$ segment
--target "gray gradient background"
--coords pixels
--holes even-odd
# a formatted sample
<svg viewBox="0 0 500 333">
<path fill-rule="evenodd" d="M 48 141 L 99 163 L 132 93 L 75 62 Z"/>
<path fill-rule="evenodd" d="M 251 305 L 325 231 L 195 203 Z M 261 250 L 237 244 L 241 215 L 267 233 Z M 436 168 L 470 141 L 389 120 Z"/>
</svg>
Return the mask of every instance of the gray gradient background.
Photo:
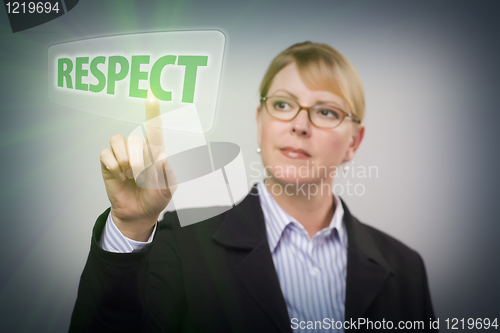
<svg viewBox="0 0 500 333">
<path fill-rule="evenodd" d="M 5 10 L 0 9 L 0 172 L 1 176 L 0 332 L 63 332 L 67 330 L 81 272 L 89 249 L 91 230 L 96 217 L 109 205 L 100 174 L 99 153 L 114 133 L 127 134 L 136 126 L 67 109 L 49 102 L 46 87 L 46 50 L 52 44 L 81 39 L 127 33 L 176 30 L 220 29 L 227 37 L 215 125 L 206 138 L 210 141 L 230 141 L 240 145 L 247 165 L 257 160 L 255 114 L 258 98 L 257 88 L 268 63 L 280 51 L 293 43 L 306 40 L 325 42 L 335 47 L 350 59 L 357 68 L 364 82 L 367 102 L 366 135 L 355 161 L 355 165 L 374 165 L 379 167 L 379 177 L 365 180 L 366 192 L 363 196 L 343 196 L 353 213 L 362 220 L 400 239 L 422 255 L 426 263 L 435 310 L 442 323 L 448 317 L 499 317 L 500 279 L 499 259 L 498 174 L 499 111 L 499 7 L 497 1 L 312 1 L 162 1 L 84 1 L 61 18 L 24 32 L 11 34 Z"/>
</svg>

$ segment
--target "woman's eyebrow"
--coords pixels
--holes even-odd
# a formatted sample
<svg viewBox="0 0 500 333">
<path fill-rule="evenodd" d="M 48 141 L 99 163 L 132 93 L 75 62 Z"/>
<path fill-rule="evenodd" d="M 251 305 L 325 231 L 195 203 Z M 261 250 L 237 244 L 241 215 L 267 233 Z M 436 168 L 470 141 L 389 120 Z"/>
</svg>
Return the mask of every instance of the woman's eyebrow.
<svg viewBox="0 0 500 333">
<path fill-rule="evenodd" d="M 316 101 L 315 105 L 323 105 L 321 104 L 332 105 L 338 107 L 339 109 L 343 109 L 340 103 L 336 102 L 332 100 L 320 100 Z M 283 89 L 278 89 L 274 94 L 278 93 L 279 92 L 283 92 L 287 94 L 293 98 L 296 102 L 298 99 L 298 97 L 294 94 L 288 91 Z"/>
<path fill-rule="evenodd" d="M 277 90 L 274 94 L 275 94 L 281 91 L 282 92 L 283 92 L 289 95 L 296 100 L 298 99 L 298 97 L 292 93 L 288 91 L 283 89 L 281 89 Z"/>
<path fill-rule="evenodd" d="M 318 100 L 316 104 L 318 105 L 321 104 L 334 105 L 340 108 L 341 108 L 341 105 L 337 102 L 330 100 L 322 101 L 324 100 Z"/>
</svg>

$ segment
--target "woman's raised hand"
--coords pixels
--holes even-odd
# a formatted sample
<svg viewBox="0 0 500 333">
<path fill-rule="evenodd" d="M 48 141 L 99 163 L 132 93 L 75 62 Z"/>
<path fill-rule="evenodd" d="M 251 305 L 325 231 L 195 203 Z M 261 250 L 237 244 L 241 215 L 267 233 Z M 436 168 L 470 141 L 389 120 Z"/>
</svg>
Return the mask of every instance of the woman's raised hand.
<svg viewBox="0 0 500 333">
<path fill-rule="evenodd" d="M 127 140 L 120 134 L 114 135 L 110 141 L 111 148 L 106 148 L 101 151 L 100 156 L 102 174 L 109 199 L 111 203 L 111 216 L 115 224 L 126 237 L 139 241 L 147 241 L 162 210 L 168 205 L 177 187 L 176 179 L 171 167 L 166 158 L 159 102 L 151 93 L 146 100 L 146 121 L 145 125 L 146 137 L 146 144 L 139 135 L 130 135 Z"/>
</svg>

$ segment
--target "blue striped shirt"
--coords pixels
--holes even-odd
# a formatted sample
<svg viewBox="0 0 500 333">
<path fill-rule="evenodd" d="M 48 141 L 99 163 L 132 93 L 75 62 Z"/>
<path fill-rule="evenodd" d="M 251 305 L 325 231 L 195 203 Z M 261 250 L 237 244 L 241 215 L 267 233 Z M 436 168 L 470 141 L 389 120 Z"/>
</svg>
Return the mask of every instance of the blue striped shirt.
<svg viewBox="0 0 500 333">
<path fill-rule="evenodd" d="M 273 260 L 287 308 L 293 332 L 343 332 L 343 328 L 335 331 L 334 327 L 326 328 L 323 319 L 339 321 L 344 321 L 346 280 L 347 252 L 347 236 L 343 220 L 344 212 L 339 198 L 334 193 L 335 211 L 329 226 L 321 230 L 311 239 L 306 230 L 298 221 L 289 215 L 281 208 L 270 194 L 262 181 L 258 185 L 259 197 L 264 216 L 268 241 Z M 122 234 L 113 222 L 110 213 L 101 238 L 101 247 L 107 251 L 121 253 L 128 253 L 137 251 L 152 241 L 156 226 L 147 242 L 140 242 L 129 239 Z M 308 320 L 317 324 L 315 329 L 301 329 L 300 326 L 307 327 Z M 316 322 L 322 321 L 320 325 Z"/>
<path fill-rule="evenodd" d="M 331 319 L 337 321 L 344 321 L 347 257 L 347 235 L 343 221 L 344 212 L 339 198 L 334 193 L 335 211 L 329 226 L 321 230 L 311 239 L 303 226 L 280 207 L 268 191 L 264 183 L 260 182 L 258 186 L 260 201 L 264 215 L 268 241 L 282 291 L 285 299 L 292 328 L 296 332 L 335 332 L 334 328 L 323 325 L 325 317 L 331 325 Z M 321 325 L 316 323 L 315 329 L 300 329 L 300 326 L 307 327 L 307 321 L 321 321 Z M 336 332 L 343 332 L 342 328 Z"/>
</svg>

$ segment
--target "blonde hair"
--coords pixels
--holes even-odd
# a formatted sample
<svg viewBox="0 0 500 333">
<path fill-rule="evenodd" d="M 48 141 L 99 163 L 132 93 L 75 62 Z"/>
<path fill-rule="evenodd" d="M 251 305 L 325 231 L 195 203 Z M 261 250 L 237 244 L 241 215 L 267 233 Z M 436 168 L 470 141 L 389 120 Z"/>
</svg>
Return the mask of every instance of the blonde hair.
<svg viewBox="0 0 500 333">
<path fill-rule="evenodd" d="M 365 107 L 364 92 L 361 80 L 354 66 L 340 53 L 329 45 L 309 42 L 304 42 L 293 45 L 282 52 L 273 59 L 267 71 L 264 76 L 260 86 L 260 96 L 265 98 L 276 74 L 287 65 L 292 62 L 296 63 L 301 78 L 310 89 L 330 91 L 344 98 L 348 104 L 352 113 L 363 121 Z"/>
</svg>

